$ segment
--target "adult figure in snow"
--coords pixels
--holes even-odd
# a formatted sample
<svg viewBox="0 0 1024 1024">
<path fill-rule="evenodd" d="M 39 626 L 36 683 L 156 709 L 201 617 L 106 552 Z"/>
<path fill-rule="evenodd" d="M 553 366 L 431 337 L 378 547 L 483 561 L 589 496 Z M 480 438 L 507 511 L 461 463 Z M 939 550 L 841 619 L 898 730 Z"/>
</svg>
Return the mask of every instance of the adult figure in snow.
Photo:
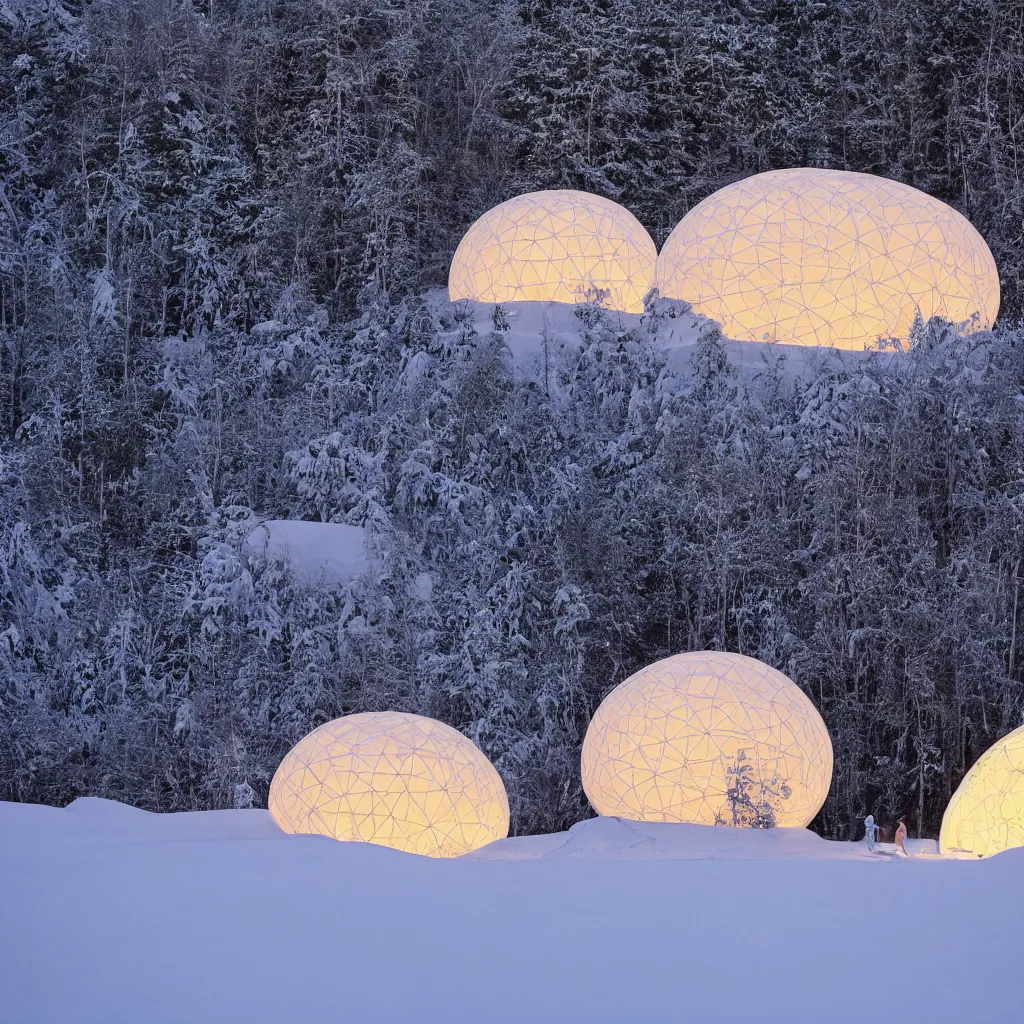
<svg viewBox="0 0 1024 1024">
<path fill-rule="evenodd" d="M 907 837 L 907 830 L 903 819 L 899 819 L 895 837 L 895 845 L 898 852 L 902 852 L 905 856 L 909 856 L 904 844 Z"/>
</svg>

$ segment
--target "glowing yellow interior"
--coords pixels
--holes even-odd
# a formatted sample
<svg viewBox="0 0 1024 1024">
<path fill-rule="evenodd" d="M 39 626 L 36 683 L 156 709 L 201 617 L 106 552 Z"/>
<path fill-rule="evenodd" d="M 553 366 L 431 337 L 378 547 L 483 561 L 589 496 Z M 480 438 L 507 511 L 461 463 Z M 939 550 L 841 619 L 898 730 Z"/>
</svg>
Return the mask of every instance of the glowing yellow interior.
<svg viewBox="0 0 1024 1024">
<path fill-rule="evenodd" d="M 952 797 L 944 815 L 940 835 L 940 847 L 943 853 L 965 853 L 986 857 L 1014 847 L 1024 847 L 1024 725 L 998 741 L 983 754 L 969 771 Z"/>
<path fill-rule="evenodd" d="M 807 696 L 785 675 L 754 659 L 738 655 L 706 651 L 678 655 L 653 664 L 625 680 L 601 703 L 586 734 L 582 756 L 583 786 L 592 805 L 599 813 L 636 820 L 748 826 L 754 823 L 752 806 L 777 826 L 804 826 L 812 820 L 826 798 L 832 778 L 833 747 L 822 719 Z"/>
<path fill-rule="evenodd" d="M 657 253 L 650 236 L 627 209 L 602 197 L 572 190 L 552 190 L 525 194 L 494 207 L 472 225 L 458 246 L 450 269 L 449 296 L 452 301 L 467 299 L 497 303 L 513 301 L 554 301 L 570 303 L 598 300 L 609 309 L 642 313 L 643 299 L 652 286 Z"/>
<path fill-rule="evenodd" d="M 321 834 L 345 841 L 362 841 L 433 857 L 456 857 L 508 835 L 509 809 L 503 782 L 493 766 L 472 742 L 445 724 L 416 715 L 384 712 L 351 715 L 325 724 L 302 739 L 285 757 L 272 780 L 268 805 L 273 818 L 284 832 Z"/>
<path fill-rule="evenodd" d="M 879 337 L 906 339 L 916 316 L 941 316 L 974 330 L 991 328 L 999 309 L 998 269 L 985 242 L 966 218 L 942 202 L 899 182 L 860 173 L 801 168 L 763 173 L 729 185 L 702 201 L 674 228 L 657 260 L 656 284 L 663 296 L 689 301 L 695 310 L 721 323 L 727 338 L 859 349 L 874 344 Z"/>
</svg>

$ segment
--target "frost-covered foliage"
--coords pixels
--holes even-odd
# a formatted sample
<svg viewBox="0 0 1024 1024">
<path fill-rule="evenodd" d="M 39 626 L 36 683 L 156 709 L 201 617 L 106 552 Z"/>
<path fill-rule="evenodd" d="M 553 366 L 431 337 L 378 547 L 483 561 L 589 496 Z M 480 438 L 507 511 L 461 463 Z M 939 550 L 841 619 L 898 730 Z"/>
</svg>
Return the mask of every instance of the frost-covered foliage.
<svg viewBox="0 0 1024 1024">
<path fill-rule="evenodd" d="M 488 206 L 524 189 L 568 184 L 624 201 L 660 239 L 695 201 L 737 175 L 806 162 L 892 175 L 956 204 L 982 229 L 1002 266 L 1007 315 L 1019 312 L 1021 200 L 1015 145 L 1022 31 L 1004 4 L 972 3 L 577 2 L 234 0 L 0 0 L 0 796 L 60 802 L 87 792 L 163 809 L 259 803 L 283 751 L 311 727 L 344 711 L 395 708 L 437 716 L 467 732 L 496 762 L 507 782 L 517 831 L 561 828 L 585 814 L 577 753 L 589 715 L 610 687 L 644 663 L 687 648 L 722 647 L 756 655 L 790 673 L 819 703 L 837 745 L 836 783 L 818 825 L 833 836 L 870 811 L 886 821 L 900 812 L 933 832 L 948 794 L 978 752 L 1021 719 L 1020 591 L 1024 338 L 1008 328 L 970 343 L 932 324 L 909 355 L 792 374 L 772 361 L 754 382 L 736 378 L 710 330 L 686 373 L 670 373 L 646 331 L 622 336 L 595 310 L 580 319 L 581 349 L 538 384 L 513 372 L 503 317 L 483 336 L 454 308 L 439 313 L 415 296 L 422 285 L 441 282 L 461 231 Z M 291 517 L 364 526 L 373 567 L 344 586 L 310 591 L 280 566 L 245 559 L 244 538 L 258 521 Z"/>
<path fill-rule="evenodd" d="M 453 249 L 472 220 L 501 200 L 533 188 L 578 187 L 624 202 L 660 243 L 695 202 L 734 179 L 773 168 L 810 165 L 877 173 L 906 182 L 958 207 L 984 234 L 1002 270 L 1005 311 L 1019 314 L 1024 202 L 1018 151 L 1024 31 L 1015 5 L 982 0 L 924 4 L 898 0 L 343 0 L 0 0 L 0 323 L 32 322 L 35 332 L 63 336 L 91 328 L 93 346 L 111 340 L 110 371 L 136 355 L 141 334 L 195 333 L 226 322 L 243 328 L 276 315 L 275 307 L 322 301 L 338 319 L 378 291 L 404 292 L 445 279 Z"/>
<path fill-rule="evenodd" d="M 938 322 L 922 328 L 910 353 L 869 355 L 847 366 L 812 359 L 797 376 L 771 349 L 758 376 L 739 379 L 712 324 L 705 328 L 688 366 L 671 370 L 646 325 L 625 333 L 598 308 L 580 308 L 579 345 L 552 352 L 546 383 L 516 370 L 504 331 L 478 335 L 460 308 L 409 298 L 333 328 L 317 310 L 297 324 L 267 323 L 248 334 L 223 329 L 165 343 L 139 390 L 146 448 L 129 475 L 84 488 L 75 435 L 53 409 L 40 409 L 6 448 L 2 530 L 3 796 L 60 801 L 82 793 L 115 796 L 157 809 L 245 805 L 262 798 L 286 748 L 315 725 L 349 711 L 397 709 L 435 716 L 465 731 L 491 756 L 507 782 L 517 831 L 558 829 L 587 814 L 577 765 L 589 716 L 610 688 L 644 664 L 680 650 L 715 647 L 755 655 L 793 675 L 821 707 L 837 748 L 836 783 L 818 824 L 836 836 L 865 814 L 915 813 L 933 831 L 950 790 L 989 741 L 1019 722 L 1024 705 L 1017 634 L 1024 483 L 1024 333 L 1005 331 L 965 339 Z M 370 568 L 351 581 L 311 588 L 281 564 L 245 557 L 244 540 L 259 519 L 305 517 L 366 527 Z M 741 793 L 761 823 L 764 799 Z"/>
</svg>

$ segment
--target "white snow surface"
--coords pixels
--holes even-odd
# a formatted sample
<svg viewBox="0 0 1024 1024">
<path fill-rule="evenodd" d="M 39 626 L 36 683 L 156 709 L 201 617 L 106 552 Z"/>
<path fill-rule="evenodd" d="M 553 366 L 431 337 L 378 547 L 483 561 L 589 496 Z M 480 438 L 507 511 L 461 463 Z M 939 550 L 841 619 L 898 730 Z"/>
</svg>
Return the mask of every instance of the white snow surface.
<svg viewBox="0 0 1024 1024">
<path fill-rule="evenodd" d="M 676 1022 L 1013 1021 L 1020 1020 L 1024 849 L 978 862 L 868 854 L 861 844 L 827 842 L 800 828 L 761 832 L 595 819 L 558 835 L 504 840 L 457 861 L 430 860 L 369 845 L 284 835 L 260 809 L 159 815 L 86 798 L 63 809 L 0 802 L 0 1019 L 21 1024 L 144 1022 L 473 1022 Z"/>
<path fill-rule="evenodd" d="M 364 531 L 361 527 L 344 524 L 311 522 L 295 520 L 269 520 L 256 527 L 245 540 L 244 553 L 251 558 L 267 559 L 285 562 L 299 580 L 307 585 L 328 584 L 342 584 L 366 571 L 368 564 Z"/>
</svg>

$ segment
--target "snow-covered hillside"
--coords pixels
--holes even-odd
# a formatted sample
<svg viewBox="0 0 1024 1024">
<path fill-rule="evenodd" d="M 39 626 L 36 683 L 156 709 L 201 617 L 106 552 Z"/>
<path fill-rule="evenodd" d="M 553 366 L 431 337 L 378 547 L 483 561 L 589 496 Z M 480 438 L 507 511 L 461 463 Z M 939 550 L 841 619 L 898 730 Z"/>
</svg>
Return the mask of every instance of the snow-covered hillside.
<svg viewBox="0 0 1024 1024">
<path fill-rule="evenodd" d="M 858 844 L 828 843 L 803 830 L 753 832 L 596 819 L 557 836 L 505 840 L 460 861 L 434 861 L 365 845 L 282 835 L 263 810 L 154 815 L 105 801 L 81 800 L 64 809 L 0 803 L 0 985 L 4 1020 L 15 1022 L 291 1022 L 310 1021 L 393 1022 L 668 1022 L 1013 1021 L 1019 1014 L 1019 965 L 1024 946 L 1017 910 L 1024 900 L 1024 850 L 977 862 L 870 855 Z"/>
<path fill-rule="evenodd" d="M 503 316 L 506 341 L 519 371 L 536 378 L 543 376 L 545 357 L 551 368 L 560 356 L 579 348 L 581 323 L 578 316 L 579 306 L 567 303 L 522 301 L 502 304 L 499 319 Z M 668 299 L 658 299 L 645 315 L 608 310 L 606 315 L 613 330 L 625 332 L 634 330 L 651 338 L 664 353 L 670 368 L 681 373 L 687 370 L 702 330 L 714 326 L 714 322 L 692 311 L 687 303 Z M 838 369 L 864 359 L 864 353 L 827 348 L 779 344 L 763 344 L 725 339 L 726 356 L 743 378 L 748 379 L 762 372 L 769 361 L 783 360 L 786 377 L 815 374 L 823 367 Z M 484 336 L 494 330 L 496 304 L 463 300 L 458 305 L 464 310 L 477 333 Z M 429 306 L 437 311 L 448 308 L 448 289 L 434 289 L 425 294 Z"/>
</svg>

